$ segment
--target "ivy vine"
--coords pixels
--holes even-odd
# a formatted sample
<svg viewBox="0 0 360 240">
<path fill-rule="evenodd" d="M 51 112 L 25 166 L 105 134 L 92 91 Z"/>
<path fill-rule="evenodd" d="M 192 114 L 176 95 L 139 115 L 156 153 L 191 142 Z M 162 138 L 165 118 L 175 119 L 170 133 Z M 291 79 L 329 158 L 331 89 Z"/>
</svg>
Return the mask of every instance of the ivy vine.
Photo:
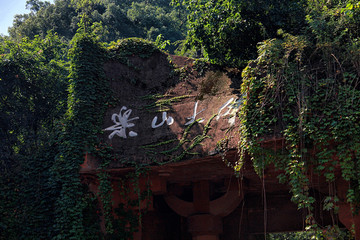
<svg viewBox="0 0 360 240">
<path fill-rule="evenodd" d="M 58 142 L 60 143 L 59 149 L 59 153 L 52 168 L 56 186 L 60 189 L 56 203 L 55 235 L 54 239 L 91 239 L 95 236 L 88 236 L 88 232 L 84 223 L 84 211 L 87 207 L 84 197 L 84 191 L 80 179 L 79 168 L 83 161 L 86 152 L 91 152 L 99 142 L 97 136 L 100 131 L 99 126 L 101 126 L 102 117 L 105 112 L 106 106 L 108 99 L 107 89 L 109 89 L 108 84 L 104 76 L 102 65 L 104 58 L 105 50 L 96 40 L 95 36 L 85 32 L 81 27 L 71 43 L 72 47 L 69 51 L 70 65 L 70 73 L 68 103 L 68 109 L 65 115 L 65 119 L 61 123 Z"/>
<path fill-rule="evenodd" d="M 271 163 L 285 172 L 279 176 L 280 181 L 290 184 L 292 199 L 300 207 L 308 210 L 307 224 L 309 228 L 316 227 L 312 214 L 314 199 L 310 193 L 311 185 L 309 175 L 315 173 L 325 177 L 330 186 L 337 178 L 336 171 L 341 168 L 341 176 L 350 183 L 346 201 L 357 207 L 360 202 L 360 172 L 358 167 L 360 159 L 360 98 L 359 51 L 354 52 L 354 41 L 346 45 L 340 45 L 338 41 L 316 44 L 305 35 L 295 36 L 281 32 L 281 38 L 266 40 L 259 45 L 258 58 L 250 62 L 243 72 L 242 93 L 247 95 L 240 112 L 241 125 L 240 130 L 240 159 L 234 169 L 240 170 L 244 160 L 245 152 L 250 153 L 253 164 L 257 172 L 261 174 L 263 169 Z M 261 144 L 265 137 L 285 138 L 286 146 L 279 151 L 264 149 Z M 339 199 L 334 192 L 329 192 L 325 206 L 327 210 L 336 210 L 336 206 Z"/>
</svg>

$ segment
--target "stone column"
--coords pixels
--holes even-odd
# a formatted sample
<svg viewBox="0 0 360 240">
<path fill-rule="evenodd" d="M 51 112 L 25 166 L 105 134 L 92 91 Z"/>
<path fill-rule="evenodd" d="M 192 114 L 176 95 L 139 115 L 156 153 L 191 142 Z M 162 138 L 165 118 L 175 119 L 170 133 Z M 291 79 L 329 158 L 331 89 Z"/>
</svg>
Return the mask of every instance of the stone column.
<svg viewBox="0 0 360 240">
<path fill-rule="evenodd" d="M 188 217 L 188 229 L 191 234 L 192 234 L 193 240 L 219 240 L 219 234 L 221 234 L 223 229 L 222 228 L 222 218 L 220 217 L 214 216 L 210 214 L 200 214 L 196 215 L 195 215 Z"/>
</svg>

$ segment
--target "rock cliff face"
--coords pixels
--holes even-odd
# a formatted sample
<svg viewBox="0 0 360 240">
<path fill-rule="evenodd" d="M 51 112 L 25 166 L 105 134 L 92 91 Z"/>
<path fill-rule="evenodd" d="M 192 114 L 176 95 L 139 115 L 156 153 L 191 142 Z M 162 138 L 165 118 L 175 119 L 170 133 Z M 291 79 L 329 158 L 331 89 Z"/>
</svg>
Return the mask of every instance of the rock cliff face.
<svg viewBox="0 0 360 240">
<path fill-rule="evenodd" d="M 241 103 L 242 99 L 237 90 L 240 86 L 240 82 L 236 76 L 237 72 L 229 70 L 221 70 L 200 61 L 176 56 L 170 56 L 163 53 L 154 53 L 151 57 L 143 59 L 137 56 L 129 57 L 126 63 L 112 61 L 105 64 L 106 75 L 110 80 L 112 94 L 117 101 L 116 105 L 109 107 L 104 118 L 104 133 L 102 137 L 104 141 L 112 145 L 117 156 L 111 167 L 121 167 L 125 163 L 134 162 L 148 164 L 154 163 L 163 164 L 169 162 L 175 162 L 195 157 L 202 157 L 217 153 L 219 142 L 225 144 L 230 148 L 235 148 L 237 143 L 236 134 L 238 123 L 235 117 Z"/>
</svg>

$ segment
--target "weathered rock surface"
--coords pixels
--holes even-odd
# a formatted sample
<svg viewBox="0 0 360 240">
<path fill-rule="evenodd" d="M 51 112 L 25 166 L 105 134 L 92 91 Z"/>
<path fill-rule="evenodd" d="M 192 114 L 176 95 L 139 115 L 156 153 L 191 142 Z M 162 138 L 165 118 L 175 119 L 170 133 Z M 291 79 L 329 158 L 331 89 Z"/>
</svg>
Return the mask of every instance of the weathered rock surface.
<svg viewBox="0 0 360 240">
<path fill-rule="evenodd" d="M 237 78 L 232 78 L 233 72 L 217 69 L 202 62 L 182 57 L 171 56 L 161 53 L 156 53 L 146 60 L 136 56 L 129 58 L 127 64 L 116 62 L 109 62 L 105 64 L 106 76 L 110 79 L 112 94 L 119 101 L 115 107 L 110 105 L 104 118 L 104 128 L 103 140 L 112 145 L 118 158 L 112 163 L 112 167 L 120 167 L 123 162 L 135 162 L 149 164 L 181 161 L 185 158 L 202 157 L 216 153 L 218 141 L 226 141 L 228 148 L 235 148 L 237 143 L 236 134 L 238 123 L 235 116 L 239 108 L 241 99 L 237 90 L 241 86 Z"/>
</svg>

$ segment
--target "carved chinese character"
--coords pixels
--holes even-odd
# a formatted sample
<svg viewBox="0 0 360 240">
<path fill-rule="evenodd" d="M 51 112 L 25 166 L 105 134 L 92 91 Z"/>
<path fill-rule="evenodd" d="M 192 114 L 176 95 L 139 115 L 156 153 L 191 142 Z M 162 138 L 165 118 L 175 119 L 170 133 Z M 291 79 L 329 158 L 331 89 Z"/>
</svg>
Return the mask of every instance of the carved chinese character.
<svg viewBox="0 0 360 240">
<path fill-rule="evenodd" d="M 216 120 L 218 120 L 221 118 L 219 117 L 225 116 L 229 114 L 231 110 L 232 109 L 230 104 L 232 104 L 234 100 L 234 98 L 229 99 L 223 106 L 221 106 L 218 112 L 218 117 L 217 115 Z M 227 112 L 226 112 L 223 114 L 221 114 L 222 110 L 224 110 L 227 106 L 228 108 Z"/>
<path fill-rule="evenodd" d="M 228 123 L 232 126 L 235 124 L 236 117 L 236 113 L 237 113 L 244 99 L 244 96 L 241 96 L 240 99 L 234 100 L 234 98 L 229 99 L 224 105 L 219 108 L 218 115 L 215 120 L 219 120 L 220 118 L 221 117 L 229 115 Z M 221 113 L 227 106 L 228 110 L 225 113 L 221 114 Z"/>
<path fill-rule="evenodd" d="M 103 130 L 108 131 L 114 131 L 108 136 L 110 140 L 111 139 L 116 135 L 123 138 L 127 138 L 126 129 L 135 126 L 135 124 L 130 122 L 139 119 L 139 117 L 136 117 L 129 119 L 130 115 L 132 111 L 131 109 L 127 109 L 127 107 L 123 106 L 120 111 L 119 114 L 113 114 L 111 119 L 116 124 L 112 126 L 105 129 Z M 131 137 L 135 137 L 139 134 L 133 131 L 129 131 L 129 136 Z"/>
<path fill-rule="evenodd" d="M 190 120 L 186 123 L 185 124 L 185 125 L 189 125 L 193 123 L 196 119 L 196 116 L 205 110 L 206 109 L 203 109 L 199 112 L 197 112 L 198 102 L 198 100 L 195 104 L 193 114 L 193 116 L 186 118 Z M 204 119 L 200 118 L 200 120 L 198 122 L 200 123 L 204 121 Z"/>
<path fill-rule="evenodd" d="M 163 112 L 162 115 L 162 122 L 161 122 L 158 124 L 156 124 L 156 123 L 158 119 L 158 117 L 156 116 L 153 118 L 151 126 L 153 127 L 151 128 L 157 128 L 161 126 L 162 126 L 166 121 L 167 125 L 172 125 L 174 121 L 175 120 L 171 117 L 167 117 L 167 113 L 165 112 Z"/>
</svg>

